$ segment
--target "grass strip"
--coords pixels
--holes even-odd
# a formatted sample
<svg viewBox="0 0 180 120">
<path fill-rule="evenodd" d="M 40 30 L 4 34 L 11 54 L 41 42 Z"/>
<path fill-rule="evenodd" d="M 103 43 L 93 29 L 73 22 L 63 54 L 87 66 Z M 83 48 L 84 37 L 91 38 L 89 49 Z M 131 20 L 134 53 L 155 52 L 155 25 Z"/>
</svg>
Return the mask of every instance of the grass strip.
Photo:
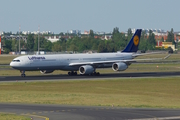
<svg viewBox="0 0 180 120">
<path fill-rule="evenodd" d="M 132 107 L 136 107 L 140 108 L 144 107 L 149 108 L 180 108 L 180 77 L 171 77 L 167 78 L 126 78 L 102 80 L 66 81 L 37 82 L 30 82 L 26 83 L 22 82 L 2 83 L 0 85 L 0 102 L 19 103 L 26 103 L 49 104 L 59 104 L 72 105 L 107 106 Z"/>
<path fill-rule="evenodd" d="M 3 120 L 30 120 L 32 119 L 24 116 L 22 116 L 13 114 L 1 113 L 0 114 L 0 119 Z"/>
</svg>

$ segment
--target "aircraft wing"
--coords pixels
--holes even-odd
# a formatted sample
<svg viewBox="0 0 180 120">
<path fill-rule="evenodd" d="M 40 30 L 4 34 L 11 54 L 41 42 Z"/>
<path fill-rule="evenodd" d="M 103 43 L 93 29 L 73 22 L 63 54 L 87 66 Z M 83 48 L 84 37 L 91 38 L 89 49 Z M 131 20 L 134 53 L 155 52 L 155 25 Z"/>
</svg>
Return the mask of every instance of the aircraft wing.
<svg viewBox="0 0 180 120">
<path fill-rule="evenodd" d="M 144 59 L 137 59 L 123 60 L 119 60 L 105 61 L 100 61 L 88 62 L 74 63 L 70 63 L 69 66 L 76 66 L 87 65 L 91 65 L 106 64 L 115 63 L 119 62 L 130 63 L 141 61 L 152 61 L 159 60 L 168 59 L 166 58 L 170 57 L 171 54 L 168 54 L 166 57 L 162 58 L 158 58 Z"/>
<path fill-rule="evenodd" d="M 125 62 L 123 63 L 128 62 L 132 62 L 135 60 L 113 60 L 115 61 L 111 60 L 113 61 L 100 61 L 88 62 L 74 63 L 70 63 L 69 66 L 76 66 L 87 65 L 91 65 L 104 64 L 114 63 L 119 62 Z"/>
<path fill-rule="evenodd" d="M 166 52 L 151 52 L 149 53 L 136 53 L 132 55 L 134 57 L 147 55 L 154 54 L 161 54 Z"/>
<path fill-rule="evenodd" d="M 132 59 L 135 60 L 136 62 L 141 61 L 149 61 L 162 60 L 169 58 L 171 55 L 172 54 L 169 54 L 163 58 L 156 58 L 144 59 Z"/>
</svg>

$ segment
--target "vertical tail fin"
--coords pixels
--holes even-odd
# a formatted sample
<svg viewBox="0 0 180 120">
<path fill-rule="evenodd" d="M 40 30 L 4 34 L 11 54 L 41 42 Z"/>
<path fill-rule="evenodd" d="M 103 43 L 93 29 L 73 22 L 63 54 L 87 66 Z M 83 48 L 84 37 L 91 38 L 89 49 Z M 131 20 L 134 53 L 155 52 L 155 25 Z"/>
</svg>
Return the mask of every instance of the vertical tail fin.
<svg viewBox="0 0 180 120">
<path fill-rule="evenodd" d="M 137 52 L 140 40 L 141 34 L 142 29 L 137 29 L 135 33 L 126 47 L 122 52 Z"/>
</svg>

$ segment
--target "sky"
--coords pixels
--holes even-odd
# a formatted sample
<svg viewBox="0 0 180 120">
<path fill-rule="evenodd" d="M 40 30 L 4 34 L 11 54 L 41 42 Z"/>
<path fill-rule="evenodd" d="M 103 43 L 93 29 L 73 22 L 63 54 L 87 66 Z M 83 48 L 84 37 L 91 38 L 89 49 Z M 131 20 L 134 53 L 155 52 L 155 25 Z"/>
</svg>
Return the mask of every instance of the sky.
<svg viewBox="0 0 180 120">
<path fill-rule="evenodd" d="M 0 5 L 0 31 L 10 32 L 15 32 L 19 31 L 19 26 L 21 26 L 21 31 L 38 31 L 38 26 L 40 26 L 40 31 L 51 31 L 55 33 L 66 32 L 69 30 L 79 30 L 83 31 L 88 30 L 108 32 L 113 31 L 113 28 L 118 27 L 120 31 L 126 31 L 130 28 L 155 29 L 171 30 L 172 27 L 176 31 L 180 31 L 180 0 L 1 0 Z"/>
</svg>

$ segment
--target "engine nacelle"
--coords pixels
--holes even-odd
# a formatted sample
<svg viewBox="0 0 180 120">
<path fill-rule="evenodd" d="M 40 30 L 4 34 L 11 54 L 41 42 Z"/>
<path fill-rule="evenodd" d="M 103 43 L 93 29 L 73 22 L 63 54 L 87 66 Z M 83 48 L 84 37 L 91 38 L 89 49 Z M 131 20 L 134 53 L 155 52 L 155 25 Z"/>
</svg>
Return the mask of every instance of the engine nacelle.
<svg viewBox="0 0 180 120">
<path fill-rule="evenodd" d="M 112 69 L 115 71 L 123 71 L 127 69 L 128 67 L 126 63 L 121 62 L 119 63 L 115 63 L 112 65 Z"/>
<path fill-rule="evenodd" d="M 89 74 L 93 73 L 94 69 L 93 67 L 89 65 L 84 65 L 86 66 L 81 66 L 79 69 L 79 73 L 84 75 L 85 74 Z"/>
<path fill-rule="evenodd" d="M 55 70 L 40 70 L 40 73 L 44 74 L 51 73 Z"/>
</svg>

